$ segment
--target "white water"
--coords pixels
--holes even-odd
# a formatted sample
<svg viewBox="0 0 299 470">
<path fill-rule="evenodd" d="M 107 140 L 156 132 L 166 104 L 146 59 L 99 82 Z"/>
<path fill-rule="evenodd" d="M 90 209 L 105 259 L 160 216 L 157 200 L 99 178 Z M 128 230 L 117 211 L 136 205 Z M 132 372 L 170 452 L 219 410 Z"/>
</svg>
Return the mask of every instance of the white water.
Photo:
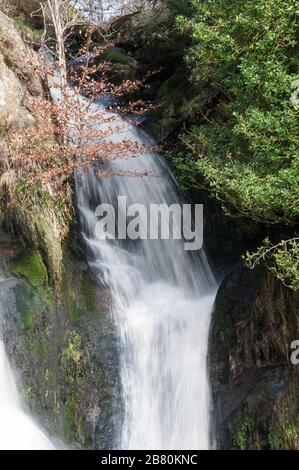
<svg viewBox="0 0 299 470">
<path fill-rule="evenodd" d="M 24 413 L 18 394 L 18 392 L 14 378 L 5 353 L 3 342 L 0 340 L 0 450 L 50 450 L 55 448 L 46 436 L 39 428 L 29 416 Z"/>
<path fill-rule="evenodd" d="M 108 170 L 118 173 L 126 170 L 147 171 L 154 176 L 138 177 L 113 176 L 98 178 L 91 170 L 87 176 L 76 176 L 78 205 L 81 217 L 81 226 L 91 267 L 112 290 L 114 301 L 114 316 L 118 327 L 121 362 L 121 377 L 124 406 L 124 418 L 118 447 L 126 449 L 209 449 L 210 393 L 207 375 L 207 355 L 210 318 L 216 291 L 216 284 L 204 252 L 186 252 L 182 240 L 102 241 L 95 239 L 95 208 L 100 203 L 109 203 L 117 207 L 117 196 L 126 195 L 129 203 L 142 203 L 146 208 L 151 203 L 165 203 L 170 204 L 181 201 L 176 184 L 163 158 L 149 151 L 140 157 L 109 163 Z M 115 125 L 124 125 L 123 130 L 112 135 L 108 140 L 116 141 L 133 139 L 148 146 L 151 142 L 145 134 L 116 116 Z"/>
<path fill-rule="evenodd" d="M 184 251 L 183 241 L 153 241 L 108 243 L 94 239 L 95 218 L 94 209 L 101 201 L 116 204 L 117 195 L 127 195 L 129 203 L 141 203 L 146 206 L 152 203 L 173 203 L 181 201 L 176 185 L 163 159 L 149 151 L 137 160 L 132 158 L 121 164 L 114 163 L 109 170 L 118 172 L 125 170 L 146 171 L 155 175 L 143 178 L 113 177 L 98 179 L 91 170 L 88 176 L 76 176 L 78 204 L 81 216 L 82 232 L 90 258 L 90 265 L 110 287 L 114 295 L 114 316 L 118 327 L 121 358 L 121 375 L 124 405 L 124 416 L 119 445 L 123 449 L 209 449 L 210 394 L 207 370 L 208 337 L 211 313 L 216 291 L 216 283 L 203 250 L 199 255 Z M 53 445 L 39 427 L 23 410 L 14 377 L 5 352 L 4 344 L 0 339 L 0 450 L 39 450 L 54 449 Z M 149 139 L 131 125 L 125 124 L 124 130 L 114 135 L 113 140 L 133 139 L 145 144 L 150 144 Z M 117 118 L 116 125 L 124 122 L 121 118 Z"/>
</svg>

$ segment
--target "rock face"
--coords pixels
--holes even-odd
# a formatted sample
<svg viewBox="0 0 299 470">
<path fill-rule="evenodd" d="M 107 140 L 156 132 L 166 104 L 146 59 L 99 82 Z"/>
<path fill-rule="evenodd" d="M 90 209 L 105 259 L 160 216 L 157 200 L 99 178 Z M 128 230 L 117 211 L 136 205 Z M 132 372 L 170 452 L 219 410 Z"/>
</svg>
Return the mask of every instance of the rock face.
<svg viewBox="0 0 299 470">
<path fill-rule="evenodd" d="M 7 148 L 7 139 L 13 131 L 26 126 L 31 126 L 35 124 L 35 119 L 30 111 L 37 105 L 44 92 L 42 80 L 35 71 L 32 65 L 36 59 L 35 52 L 26 45 L 20 34 L 16 29 L 13 22 L 4 13 L 0 12 L 0 146 L 1 150 L 0 161 L 0 196 L 1 200 L 0 217 L 8 232 L 13 233 L 16 238 L 21 238 L 24 243 L 35 250 L 39 250 L 45 260 L 52 283 L 58 282 L 60 278 L 62 254 L 61 241 L 63 237 L 62 232 L 67 232 L 66 228 L 62 226 L 62 220 L 66 219 L 66 214 L 62 218 L 54 198 L 52 198 L 52 207 L 45 202 L 46 199 L 50 200 L 52 192 L 50 184 L 37 197 L 32 189 L 27 189 L 27 197 L 23 197 L 25 189 L 22 190 L 22 196 L 18 198 L 14 196 L 14 202 L 11 204 L 11 194 L 14 186 L 17 181 L 13 162 L 9 158 L 9 152 Z M 33 2 L 18 2 L 18 8 L 21 4 L 26 8 L 30 4 L 33 9 Z M 70 213 L 72 210 L 72 200 L 64 204 L 68 204 Z M 0 7 L 4 3 L 0 1 Z"/>
<path fill-rule="evenodd" d="M 34 121 L 30 111 L 30 107 L 33 97 L 40 96 L 43 91 L 41 81 L 34 73 L 27 59 L 34 53 L 24 43 L 20 35 L 16 30 L 12 21 L 4 14 L 0 11 L 0 131 L 5 131 L 13 126 L 19 127 L 32 124 Z"/>
<path fill-rule="evenodd" d="M 97 283 L 84 263 L 76 261 L 69 252 L 64 255 L 64 273 L 60 291 L 54 291 L 47 286 L 44 263 L 37 253 L 27 250 L 7 263 L 8 273 L 2 280 L 0 287 L 0 304 L 3 317 L 5 346 L 11 363 L 17 372 L 24 401 L 28 405 L 30 412 L 52 436 L 62 441 L 64 446 L 98 449 L 104 449 L 117 443 L 119 424 L 122 414 L 118 373 L 118 349 L 114 323 L 110 314 L 110 296 L 106 289 Z"/>
<path fill-rule="evenodd" d="M 24 197 L 24 189 L 10 201 L 6 186 L 0 184 L 0 223 L 22 243 L 14 243 L 0 231 L 0 269 L 1 273 L 0 298 L 1 313 L 0 326 L 8 357 L 19 379 L 21 393 L 31 412 L 46 430 L 68 446 L 84 448 L 106 448 L 117 440 L 118 421 L 122 415 L 118 374 L 118 352 L 114 323 L 110 314 L 110 297 L 106 289 L 95 280 L 85 263 L 74 258 L 68 244 L 69 225 L 74 215 L 71 195 L 67 192 L 60 201 L 53 198 L 49 187 L 37 192 L 26 188 L 28 198 Z M 0 142 L 5 150 L 5 142 L 11 131 L 35 123 L 30 111 L 34 101 L 43 94 L 42 82 L 35 74 L 28 60 L 34 53 L 24 42 L 10 19 L 0 12 Z M 3 150 L 0 157 L 0 180 L 7 168 Z M 15 2 L 29 7 L 33 2 Z"/>
<path fill-rule="evenodd" d="M 234 448 L 245 449 L 299 449 L 299 398 L 298 394 L 299 366 L 293 365 L 290 360 L 292 341 L 299 339 L 299 295 L 286 288 L 268 271 L 261 268 L 251 271 L 242 266 L 233 271 L 224 281 L 217 296 L 210 337 L 210 362 L 214 403 L 214 413 L 215 430 L 218 438 L 217 447 L 224 449 Z"/>
<path fill-rule="evenodd" d="M 42 15 L 37 13 L 40 8 L 40 4 L 39 0 L 0 0 L 0 8 L 2 12 L 3 12 L 11 18 L 22 18 L 28 23 L 35 27 L 43 27 L 43 20 Z"/>
</svg>

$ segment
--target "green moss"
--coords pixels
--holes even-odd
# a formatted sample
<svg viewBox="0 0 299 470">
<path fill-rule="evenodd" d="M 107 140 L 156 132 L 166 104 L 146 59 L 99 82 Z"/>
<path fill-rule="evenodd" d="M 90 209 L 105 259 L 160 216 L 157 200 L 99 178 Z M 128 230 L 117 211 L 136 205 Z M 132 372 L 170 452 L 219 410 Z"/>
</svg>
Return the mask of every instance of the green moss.
<svg viewBox="0 0 299 470">
<path fill-rule="evenodd" d="M 39 252 L 30 249 L 26 249 L 23 253 L 9 263 L 9 270 L 13 273 L 20 276 L 25 278 L 33 287 L 38 287 L 46 285 L 48 277 L 47 273 L 47 269 L 45 265 L 42 257 Z"/>
<path fill-rule="evenodd" d="M 71 394 L 67 399 L 64 406 L 64 438 L 66 442 L 72 443 L 77 440 L 78 441 L 82 441 L 83 448 L 91 448 L 92 444 L 92 438 L 88 435 L 83 436 L 83 430 L 85 419 L 81 416 L 79 416 L 78 409 L 79 411 L 80 402 L 78 396 L 75 394 Z"/>
<path fill-rule="evenodd" d="M 33 397 L 33 392 L 32 387 L 29 386 L 25 389 L 24 394 L 26 398 L 26 399 L 31 401 Z"/>
<path fill-rule="evenodd" d="M 268 438 L 269 443 L 272 450 L 280 450 L 293 449 L 297 447 L 296 444 L 299 438 L 299 432 L 296 425 L 290 423 L 286 423 L 278 427 L 277 425 L 271 428 L 269 433 Z"/>
<path fill-rule="evenodd" d="M 43 29 L 36 29 L 31 26 L 25 21 L 21 18 L 17 18 L 16 20 L 15 18 L 15 27 L 20 31 L 30 35 L 35 39 L 40 39 L 44 31 Z"/>
<path fill-rule="evenodd" d="M 83 397 L 97 396 L 103 410 L 107 408 L 111 394 L 111 384 L 106 380 L 105 369 L 99 359 L 95 334 L 101 331 L 101 315 L 92 314 L 98 309 L 98 293 L 94 287 L 93 278 L 84 264 L 73 258 L 72 252 L 64 245 L 63 269 L 62 284 L 55 290 L 44 286 L 34 287 L 26 282 L 17 282 L 13 289 L 21 321 L 15 323 L 14 342 L 18 363 L 22 371 L 24 399 L 34 414 L 40 417 L 48 428 L 53 430 L 67 443 L 80 445 L 84 448 L 91 448 L 94 444 L 94 438 L 91 434 L 90 424 L 87 418 L 90 406 Z"/>
<path fill-rule="evenodd" d="M 41 321 L 43 314 L 48 315 L 52 309 L 54 304 L 54 294 L 50 289 L 42 287 L 33 289 L 29 285 L 19 283 L 14 289 L 15 298 L 17 307 L 20 314 L 21 319 L 23 327 L 28 330 L 33 330 L 36 323 Z"/>
<path fill-rule="evenodd" d="M 249 449 L 250 447 L 250 437 L 254 424 L 253 418 L 249 416 L 245 416 L 239 420 L 237 424 L 237 428 L 234 434 L 233 441 L 233 446 L 237 448 L 242 450 Z"/>
<path fill-rule="evenodd" d="M 71 198 L 67 196 L 53 197 L 37 183 L 31 184 L 27 181 L 23 179 L 19 179 L 13 190 L 13 204 L 8 206 L 3 206 L 4 218 L 4 228 L 9 232 L 21 236 L 26 246 L 30 247 L 34 250 L 38 250 L 42 255 L 48 271 L 49 277 L 49 283 L 56 286 L 61 279 L 62 263 L 62 239 L 67 235 L 73 212 L 73 204 Z"/>
<path fill-rule="evenodd" d="M 74 395 L 70 395 L 67 399 L 64 406 L 64 437 L 67 442 L 72 442 L 78 433 L 78 427 L 80 427 L 79 423 L 77 420 L 76 413 L 78 406 L 78 398 Z"/>
<path fill-rule="evenodd" d="M 61 285 L 61 299 L 68 313 L 70 321 L 75 324 L 81 321 L 86 315 L 95 313 L 97 309 L 96 295 L 95 286 L 89 271 L 80 270 L 78 276 L 78 271 L 75 272 L 69 269 L 67 260 L 65 260 L 63 278 Z"/>
<path fill-rule="evenodd" d="M 21 317 L 22 323 L 25 329 L 33 329 L 33 315 L 34 307 L 33 309 L 34 298 L 34 294 L 30 291 L 26 285 L 19 285 L 15 290 L 16 304 Z"/>
<path fill-rule="evenodd" d="M 268 436 L 268 440 L 270 445 L 270 448 L 273 450 L 280 450 L 284 449 L 284 440 L 280 430 L 279 431 L 275 429 L 271 429 Z"/>
<path fill-rule="evenodd" d="M 85 305 L 89 313 L 94 313 L 96 310 L 96 300 L 95 287 L 91 277 L 91 275 L 89 271 L 85 271 L 87 272 L 83 272 L 82 276 L 81 287 L 81 293 L 84 300 Z"/>
<path fill-rule="evenodd" d="M 64 293 L 62 293 L 63 302 L 67 312 L 69 316 L 69 318 L 72 323 L 76 323 L 81 319 L 82 315 L 82 310 L 78 307 L 77 302 L 70 289 L 68 285 L 66 285 L 66 289 Z"/>
<path fill-rule="evenodd" d="M 114 48 L 110 48 L 105 54 L 105 59 L 115 64 L 130 65 L 135 65 L 135 60 L 130 57 L 118 49 Z"/>
</svg>

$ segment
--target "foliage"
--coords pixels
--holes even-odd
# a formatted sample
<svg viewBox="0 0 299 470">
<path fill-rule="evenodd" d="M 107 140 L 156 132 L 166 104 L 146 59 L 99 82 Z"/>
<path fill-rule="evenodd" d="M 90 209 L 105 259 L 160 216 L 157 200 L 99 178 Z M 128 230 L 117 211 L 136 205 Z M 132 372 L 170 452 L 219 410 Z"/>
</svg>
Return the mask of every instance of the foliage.
<svg viewBox="0 0 299 470">
<path fill-rule="evenodd" d="M 110 44 L 94 45 L 91 52 L 90 47 L 96 29 L 91 27 L 82 39 L 83 45 L 77 53 L 78 57 L 83 54 L 90 53 L 90 59 L 85 62 L 76 63 L 68 70 L 68 78 L 74 85 L 71 93 L 68 83 L 57 76 L 57 63 L 49 64 L 42 58 L 29 58 L 30 66 L 42 76 L 53 82 L 57 96 L 56 103 L 44 98 L 36 98 L 31 105 L 31 112 L 35 119 L 35 125 L 21 129 L 10 130 L 3 140 L 4 155 L 0 163 L 1 176 L 0 181 L 0 189 L 7 199 L 11 198 L 15 185 L 22 182 L 32 186 L 31 192 L 37 188 L 44 197 L 50 182 L 52 194 L 56 195 L 66 190 L 66 184 L 75 169 L 81 168 L 82 172 L 91 167 L 96 168 L 99 175 L 106 176 L 107 172 L 99 170 L 99 162 L 126 158 L 130 155 L 140 155 L 145 150 L 142 145 L 133 140 L 113 141 L 112 135 L 121 129 L 121 125 L 114 123 L 115 119 L 113 115 L 93 106 L 99 96 L 112 92 L 119 97 L 137 90 L 142 82 L 127 80 L 115 86 L 110 82 L 107 75 L 110 64 L 104 57 L 105 52 L 111 48 Z M 147 106 L 139 104 L 140 112 L 145 112 Z"/>
<path fill-rule="evenodd" d="M 267 225 L 271 238 L 275 229 L 278 236 L 283 231 L 286 240 L 272 246 L 268 241 L 254 253 L 247 256 L 248 264 L 253 266 L 262 259 L 285 285 L 294 289 L 298 289 L 298 251 L 296 230 L 299 212 L 299 151 L 298 114 L 299 110 L 298 37 L 298 3 L 294 0 L 262 0 L 258 2 L 247 0 L 243 2 L 219 0 L 189 1 L 184 4 L 176 0 L 165 0 L 161 2 L 166 6 L 176 28 L 173 38 L 180 32 L 185 53 L 185 66 L 189 73 L 188 82 L 185 87 L 185 98 L 176 109 L 177 118 L 185 125 L 180 137 L 181 144 L 176 152 L 170 152 L 170 158 L 176 169 L 183 188 L 208 189 L 221 204 L 226 214 L 235 217 L 244 217 Z"/>
<path fill-rule="evenodd" d="M 299 436 L 296 424 L 290 423 L 285 423 L 276 428 L 274 427 L 271 429 L 268 436 L 271 450 L 278 450 L 293 449 L 297 449 L 298 440 Z"/>
<path fill-rule="evenodd" d="M 298 13 L 297 2 L 290 0 L 279 2 L 272 0 L 263 0 L 259 2 L 248 0 L 244 2 L 217 0 L 209 0 L 205 2 L 193 2 L 194 9 L 190 18 L 182 16 L 178 18 L 179 27 L 192 33 L 193 44 L 186 56 L 192 70 L 192 81 L 199 84 L 203 79 L 217 90 L 218 95 L 212 111 L 201 126 L 194 125 L 189 133 L 182 136 L 182 140 L 190 151 L 188 165 L 194 174 L 199 174 L 204 183 L 218 199 L 225 202 L 233 213 L 245 215 L 259 221 L 272 223 L 283 222 L 293 224 L 298 217 L 299 205 L 298 171 L 299 163 L 298 107 L 291 100 L 293 85 L 298 76 L 298 55 L 296 22 Z M 207 116 L 206 102 L 197 103 L 199 115 Z"/>
<path fill-rule="evenodd" d="M 249 438 L 254 426 L 254 422 L 252 418 L 248 416 L 246 416 L 239 420 L 235 434 L 233 440 L 233 446 L 239 449 L 242 450 L 248 449 Z"/>
<path fill-rule="evenodd" d="M 295 238 L 287 240 L 283 240 L 277 244 L 273 246 L 268 237 L 255 253 L 247 253 L 246 261 L 248 266 L 252 269 L 262 261 L 266 263 L 271 271 L 288 287 L 294 290 L 299 289 L 299 238 Z"/>
</svg>

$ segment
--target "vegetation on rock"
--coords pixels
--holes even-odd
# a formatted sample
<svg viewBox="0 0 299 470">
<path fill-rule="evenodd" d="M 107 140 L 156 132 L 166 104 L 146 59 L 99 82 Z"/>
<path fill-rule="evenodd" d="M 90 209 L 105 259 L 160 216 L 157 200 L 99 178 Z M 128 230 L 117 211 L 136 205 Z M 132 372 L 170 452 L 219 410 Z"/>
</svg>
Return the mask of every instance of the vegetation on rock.
<svg viewBox="0 0 299 470">
<path fill-rule="evenodd" d="M 25 278 L 33 287 L 45 286 L 47 282 L 47 269 L 39 252 L 30 249 L 26 249 L 23 253 L 9 263 L 9 267 L 10 271 Z"/>
<path fill-rule="evenodd" d="M 20 374 L 26 400 L 34 414 L 66 442 L 88 448 L 108 448 L 115 436 L 116 418 L 111 425 L 111 410 L 121 415 L 114 325 L 110 315 L 110 299 L 103 286 L 98 284 L 85 264 L 74 259 L 68 247 L 71 225 L 75 220 L 72 186 L 72 172 L 91 168 L 103 177 L 111 176 L 99 168 L 99 162 L 141 154 L 145 148 L 133 142 L 108 142 L 112 133 L 109 124 L 113 119 L 90 111 L 98 95 L 115 93 L 119 112 L 141 114 L 150 109 L 148 126 L 161 141 L 165 141 L 182 188 L 197 194 L 203 189 L 209 193 L 214 208 L 208 216 L 214 231 L 221 232 L 225 224 L 216 212 L 219 204 L 232 219 L 243 219 L 236 230 L 230 231 L 229 238 L 254 239 L 254 246 L 244 258 L 253 272 L 239 267 L 223 282 L 217 300 L 211 335 L 213 342 L 211 349 L 214 397 L 221 409 L 217 429 L 220 447 L 244 449 L 299 449 L 298 375 L 289 362 L 289 346 L 298 332 L 299 251 L 298 230 L 299 201 L 298 66 L 298 6 L 295 0 L 226 1 L 222 0 L 169 0 L 137 2 L 142 11 L 111 22 L 109 31 L 88 26 L 67 4 L 67 15 L 58 15 L 64 29 L 61 38 L 47 0 L 42 1 L 44 18 L 32 14 L 40 4 L 38 0 L 13 2 L 0 0 L 0 7 L 13 21 L 0 12 L 0 94 L 3 98 L 0 120 L 0 223 L 27 247 L 8 261 L 6 268 L 17 279 L 13 289 L 17 313 L 9 328 L 8 351 Z M 45 65 L 33 50 L 42 37 L 49 50 L 55 50 L 62 77 L 58 88 L 62 97 L 56 104 L 50 100 L 45 79 L 55 77 L 55 67 Z M 94 130 L 90 123 L 104 121 L 108 130 Z M 142 97 L 135 108 L 129 101 L 138 93 Z M 145 104 L 149 96 L 157 106 L 149 107 Z M 43 36 L 45 24 L 50 29 L 51 35 Z M 74 92 L 70 97 L 68 81 L 72 83 Z M 89 58 L 82 62 L 82 54 Z"/>
</svg>

